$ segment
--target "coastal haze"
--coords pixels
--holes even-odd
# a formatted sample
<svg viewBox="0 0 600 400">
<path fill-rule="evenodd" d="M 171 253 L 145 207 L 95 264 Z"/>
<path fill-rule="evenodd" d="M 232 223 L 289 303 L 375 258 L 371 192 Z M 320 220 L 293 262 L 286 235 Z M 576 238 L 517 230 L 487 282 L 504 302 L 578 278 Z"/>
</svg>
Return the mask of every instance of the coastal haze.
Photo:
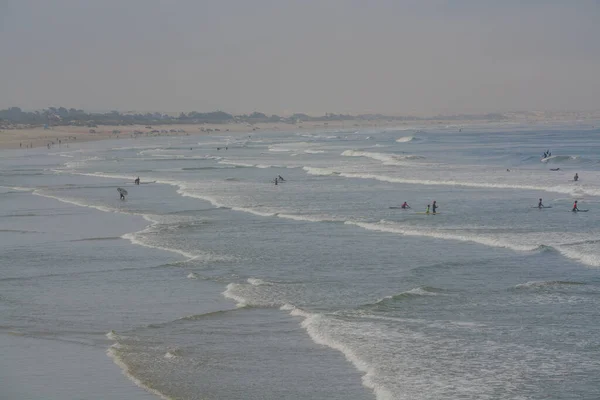
<svg viewBox="0 0 600 400">
<path fill-rule="evenodd" d="M 165 1 L 143 0 L 82 2 L 73 0 L 40 1 L 6 0 L 0 3 L 0 47 L 3 79 L 0 84 L 0 108 L 16 106 L 26 109 L 41 109 L 51 106 L 77 107 L 92 111 L 128 110 L 169 112 L 222 110 L 234 113 L 264 112 L 269 113 L 382 113 L 396 115 L 424 115 L 539 110 L 597 110 L 600 99 L 600 80 L 596 78 L 600 65 L 600 8 L 596 1 L 531 1 L 376 1 L 367 3 L 354 1 Z"/>
<path fill-rule="evenodd" d="M 600 82 L 597 78 L 600 54 L 597 2 L 387 1 L 96 1 L 4 1 L 0 1 L 0 194 L 0 399 L 172 400 L 217 399 L 261 400 L 600 399 Z"/>
</svg>

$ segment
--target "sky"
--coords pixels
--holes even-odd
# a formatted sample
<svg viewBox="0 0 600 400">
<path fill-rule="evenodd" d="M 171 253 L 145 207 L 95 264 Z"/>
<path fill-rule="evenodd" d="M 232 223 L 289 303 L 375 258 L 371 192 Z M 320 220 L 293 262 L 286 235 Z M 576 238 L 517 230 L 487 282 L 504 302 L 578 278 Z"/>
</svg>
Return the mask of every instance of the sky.
<svg viewBox="0 0 600 400">
<path fill-rule="evenodd" d="M 219 110 L 234 113 L 264 112 L 270 114 L 379 113 L 399 115 L 477 114 L 491 112 L 522 111 L 600 110 L 600 0 L 507 0 L 147 0 L 0 0 L 0 108 L 18 106 L 28 110 L 57 106 L 80 108 L 90 111 L 117 111 L 205 112 Z"/>
</svg>

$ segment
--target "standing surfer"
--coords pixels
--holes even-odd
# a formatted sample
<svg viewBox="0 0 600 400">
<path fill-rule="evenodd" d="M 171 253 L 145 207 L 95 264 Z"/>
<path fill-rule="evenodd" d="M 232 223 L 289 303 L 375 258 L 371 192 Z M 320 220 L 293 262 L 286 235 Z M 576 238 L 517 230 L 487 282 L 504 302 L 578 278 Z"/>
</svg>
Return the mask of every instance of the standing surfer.
<svg viewBox="0 0 600 400">
<path fill-rule="evenodd" d="M 434 202 L 433 200 L 432 208 L 433 214 L 436 214 L 436 211 L 438 207 L 435 200 Z"/>
<path fill-rule="evenodd" d="M 542 209 L 540 208 L 544 208 L 544 206 L 542 202 L 542 198 L 539 199 L 538 208 Z"/>
<path fill-rule="evenodd" d="M 579 211 L 578 207 L 578 203 L 576 199 L 574 202 L 572 211 L 575 212 Z"/>
<path fill-rule="evenodd" d="M 574 177 L 574 181 L 578 181 L 579 177 L 578 178 L 578 173 L 576 173 Z"/>
</svg>

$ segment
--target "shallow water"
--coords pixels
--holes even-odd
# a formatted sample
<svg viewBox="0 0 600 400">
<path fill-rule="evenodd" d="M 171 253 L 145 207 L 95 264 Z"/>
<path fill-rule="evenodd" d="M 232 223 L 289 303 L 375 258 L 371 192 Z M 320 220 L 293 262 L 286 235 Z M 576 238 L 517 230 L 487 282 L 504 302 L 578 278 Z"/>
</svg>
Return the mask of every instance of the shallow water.
<svg viewBox="0 0 600 400">
<path fill-rule="evenodd" d="M 399 129 L 138 139 L 80 144 L 78 148 L 3 152 L 0 162 L 0 346 L 10 346 L 13 355 L 24 349 L 19 368 L 37 364 L 36 375 L 52 374 L 52 364 L 37 363 L 31 342 L 41 358 L 68 346 L 68 354 L 89 351 L 106 358 L 84 357 L 80 371 L 98 371 L 107 381 L 120 383 L 104 394 L 98 385 L 90 385 L 90 398 L 129 398 L 151 396 L 182 399 L 209 398 L 248 399 L 418 399 L 441 398 L 482 399 L 600 398 L 597 376 L 600 372 L 599 334 L 600 268 L 600 130 L 582 124 L 534 126 L 487 125 L 406 130 Z M 45 385 L 45 398 L 76 398 L 82 387 L 63 380 Z M 17 379 L 7 382 L 13 397 L 31 397 L 43 390 Z M 439 205 L 439 215 L 417 214 L 435 199 Z M 55 360 L 64 371 L 74 370 L 71 357 Z M 106 373 L 106 359 L 130 379 Z M 587 213 L 571 213 L 571 204 L 576 198 Z M 9 371 L 16 355 L 2 361 L 0 371 Z M 117 186 L 128 190 L 127 201 L 119 201 Z M 413 207 L 409 210 L 389 209 L 405 201 Z M 554 157 L 540 160 L 545 149 L 551 149 Z M 535 209 L 539 197 L 549 209 Z M 272 183 L 279 174 L 286 182 Z M 132 185 L 138 175 L 143 184 Z"/>
</svg>

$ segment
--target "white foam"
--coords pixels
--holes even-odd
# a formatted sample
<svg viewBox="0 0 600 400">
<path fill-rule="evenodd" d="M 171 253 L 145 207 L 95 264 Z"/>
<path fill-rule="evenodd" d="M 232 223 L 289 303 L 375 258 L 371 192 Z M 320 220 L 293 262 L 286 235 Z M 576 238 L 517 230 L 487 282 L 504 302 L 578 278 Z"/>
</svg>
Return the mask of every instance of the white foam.
<svg viewBox="0 0 600 400">
<path fill-rule="evenodd" d="M 247 306 L 247 300 L 243 297 L 234 293 L 235 289 L 239 287 L 241 285 L 234 283 L 229 283 L 226 288 L 226 290 L 222 293 L 224 297 L 231 299 L 237 302 L 236 306 L 239 308 L 242 308 Z"/>
<path fill-rule="evenodd" d="M 345 357 L 349 361 L 354 365 L 356 369 L 363 373 L 362 382 L 364 386 L 374 391 L 377 400 L 391 400 L 395 398 L 392 392 L 377 383 L 375 377 L 377 372 L 375 368 L 370 365 L 358 356 L 353 349 L 328 334 L 326 329 L 323 328 L 325 317 L 321 314 L 311 314 L 295 307 L 289 314 L 304 318 L 301 325 L 307 332 L 312 340 L 316 343 L 340 351 Z"/>
<path fill-rule="evenodd" d="M 118 336 L 114 330 L 112 330 L 105 335 L 108 339 L 113 340 L 119 340 L 119 334 Z"/>
<path fill-rule="evenodd" d="M 305 167 L 303 168 L 308 174 L 315 175 L 328 176 L 335 175 L 349 178 L 378 180 L 383 182 L 409 184 L 439 186 L 451 186 L 495 189 L 532 190 L 575 195 L 580 195 L 584 194 L 594 196 L 600 196 L 600 189 L 581 186 L 563 185 L 549 186 L 518 184 L 520 183 L 492 183 L 469 181 L 458 181 L 450 179 L 435 180 L 419 179 L 411 179 L 368 173 L 342 172 L 329 168 L 323 168 Z"/>
<path fill-rule="evenodd" d="M 508 242 L 497 238 L 484 236 L 480 234 L 470 234 L 466 232 L 451 232 L 439 230 L 427 229 L 417 229 L 412 227 L 408 227 L 397 224 L 390 224 L 383 220 L 378 223 L 372 223 L 353 221 L 346 221 L 345 224 L 354 225 L 370 230 L 384 232 L 393 233 L 410 236 L 420 236 L 477 243 L 493 247 L 507 248 L 519 251 L 533 251 L 538 249 L 540 245 L 526 245 Z"/>
<path fill-rule="evenodd" d="M 347 150 L 341 153 L 342 156 L 353 157 L 365 157 L 374 159 L 382 162 L 386 165 L 405 165 L 411 160 L 417 160 L 422 159 L 425 157 L 413 155 L 400 155 L 384 153 L 373 152 L 369 152 L 353 150 Z"/>
<path fill-rule="evenodd" d="M 413 141 L 415 139 L 414 136 L 404 136 L 406 137 L 401 137 L 397 139 L 396 138 L 396 142 L 400 143 L 404 143 Z"/>
<path fill-rule="evenodd" d="M 117 209 L 105 207 L 106 206 L 87 204 L 76 200 L 63 198 L 55 196 L 48 194 L 42 193 L 38 190 L 33 190 L 32 194 L 43 197 L 54 199 L 61 202 L 81 207 L 92 208 L 103 212 L 118 213 L 122 213 L 122 211 Z"/>
<path fill-rule="evenodd" d="M 261 279 L 255 278 L 250 278 L 246 281 L 248 281 L 248 283 L 254 286 L 271 286 L 272 284 L 272 283 L 265 281 Z"/>
<path fill-rule="evenodd" d="M 116 365 L 120 367 L 124 376 L 125 376 L 137 386 L 154 395 L 155 395 L 164 400 L 175 400 L 169 397 L 155 389 L 152 388 L 146 385 L 140 380 L 133 376 L 130 371 L 129 367 L 120 357 L 118 353 L 119 348 L 113 345 L 107 350 L 107 354 L 113 361 Z"/>
<path fill-rule="evenodd" d="M 194 273 L 191 273 L 187 275 L 187 278 L 190 279 L 197 279 L 198 277 L 198 275 Z"/>
</svg>

